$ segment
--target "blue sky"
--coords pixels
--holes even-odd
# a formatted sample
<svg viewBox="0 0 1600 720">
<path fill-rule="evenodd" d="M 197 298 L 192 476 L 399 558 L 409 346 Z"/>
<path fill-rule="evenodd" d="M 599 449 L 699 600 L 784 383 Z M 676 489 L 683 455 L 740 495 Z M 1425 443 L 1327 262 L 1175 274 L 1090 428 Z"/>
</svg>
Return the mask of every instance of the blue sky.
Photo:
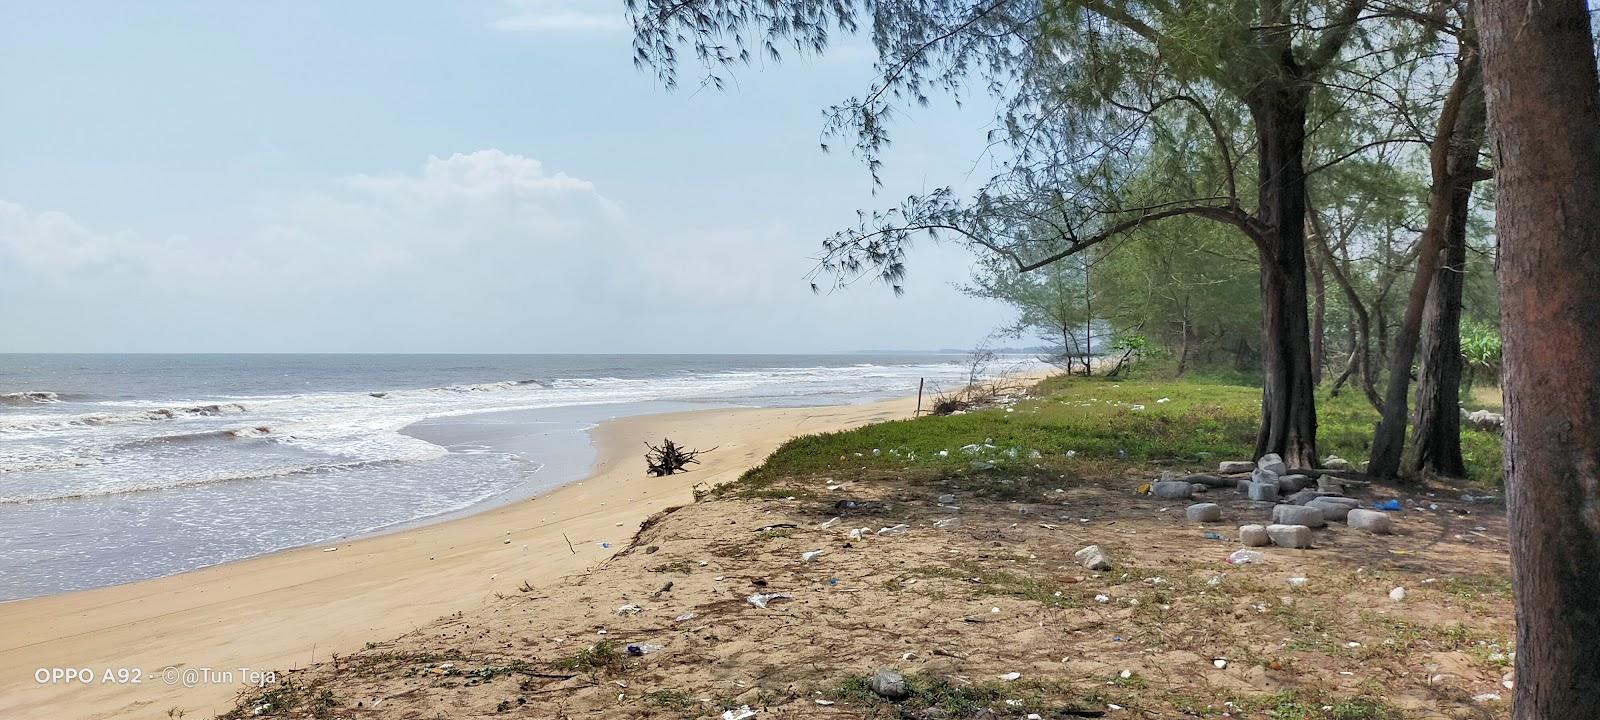
<svg viewBox="0 0 1600 720">
<path fill-rule="evenodd" d="M 878 197 L 860 163 L 843 152 L 820 152 L 821 109 L 869 86 L 872 55 L 860 40 L 845 39 L 829 56 L 741 70 L 728 91 L 663 90 L 633 66 L 621 2 L 483 0 L 472 2 L 205 3 L 0 3 L 0 304 L 6 315 L 0 351 L 499 352 L 784 352 L 970 346 L 1008 318 L 1002 307 L 960 296 L 949 284 L 964 279 L 971 258 L 959 248 L 924 245 L 914 257 L 904 298 L 869 283 L 835 295 L 813 296 L 803 278 L 824 235 L 854 220 L 855 209 L 893 205 L 904 194 L 944 184 L 970 186 L 990 173 L 981 157 L 989 103 L 960 111 L 947 101 L 901 115 Z M 693 330 L 661 340 L 664 324 Z"/>
</svg>

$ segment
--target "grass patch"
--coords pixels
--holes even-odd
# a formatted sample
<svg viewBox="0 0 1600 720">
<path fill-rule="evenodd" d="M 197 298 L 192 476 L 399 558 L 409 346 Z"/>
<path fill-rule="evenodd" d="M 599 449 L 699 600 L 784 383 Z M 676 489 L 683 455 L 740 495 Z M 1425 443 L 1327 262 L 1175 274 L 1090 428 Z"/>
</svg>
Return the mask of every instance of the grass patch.
<svg viewBox="0 0 1600 720">
<path fill-rule="evenodd" d="M 275 684 L 243 699 L 234 709 L 225 714 L 217 716 L 219 720 L 240 720 L 251 717 L 308 717 L 317 720 L 332 720 L 338 707 L 338 702 L 333 693 L 316 682 L 302 684 L 291 677 L 286 677 Z"/>
<path fill-rule="evenodd" d="M 968 685 L 957 685 L 943 678 L 908 674 L 905 679 L 909 697 L 892 705 L 898 707 L 898 717 L 912 717 L 930 708 L 937 708 L 952 717 L 970 717 L 979 711 L 1001 703 L 1006 699 L 1017 699 L 1018 694 L 1012 684 L 1003 685 L 997 681 Z M 890 705 L 889 701 L 872 691 L 871 676 L 847 678 L 836 686 L 834 693 L 838 700 L 859 706 L 872 707 Z"/>
<path fill-rule="evenodd" d="M 967 584 L 975 594 L 1008 596 L 1042 604 L 1052 608 L 1081 607 L 1086 604 L 1074 593 L 1069 593 L 1066 585 L 1029 576 L 990 569 L 985 564 L 971 561 L 957 560 L 946 566 L 925 566 L 911 571 L 917 575 L 949 579 Z"/>
<path fill-rule="evenodd" d="M 623 667 L 625 655 L 618 650 L 618 645 L 615 641 L 604 640 L 582 649 L 571 655 L 557 659 L 552 665 L 559 669 L 573 671 L 588 671 L 619 670 Z"/>
<path fill-rule="evenodd" d="M 674 710 L 687 710 L 697 705 L 698 701 L 686 693 L 675 690 L 656 690 L 644 694 L 644 700 L 652 706 Z"/>
<path fill-rule="evenodd" d="M 771 489 L 784 478 L 826 475 L 839 472 L 928 471 L 945 477 L 1008 474 L 1037 467 L 1082 475 L 1147 466 L 1214 468 L 1216 461 L 1251 457 L 1260 411 L 1260 389 L 1249 385 L 1194 379 L 1115 379 L 1056 376 L 1043 381 L 1010 408 L 993 408 L 950 416 L 932 416 L 879 423 L 848 431 L 805 436 L 789 441 L 727 491 L 744 496 L 766 493 L 792 496 L 793 489 Z M 1318 394 L 1320 453 L 1334 454 L 1358 464 L 1365 461 L 1378 416 L 1359 392 L 1346 391 L 1337 397 Z M 1491 486 L 1499 482 L 1501 454 L 1499 437 L 1474 430 L 1463 430 L 1462 443 L 1472 481 Z"/>
</svg>

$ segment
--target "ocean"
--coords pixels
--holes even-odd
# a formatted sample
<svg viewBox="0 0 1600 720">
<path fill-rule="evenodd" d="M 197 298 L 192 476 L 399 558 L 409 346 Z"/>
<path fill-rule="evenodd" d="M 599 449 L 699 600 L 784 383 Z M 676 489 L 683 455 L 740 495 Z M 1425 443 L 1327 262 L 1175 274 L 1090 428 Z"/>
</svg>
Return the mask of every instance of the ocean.
<svg viewBox="0 0 1600 720">
<path fill-rule="evenodd" d="M 965 357 L 951 355 L 0 355 L 0 602 L 145 579 L 281 550 L 444 519 L 519 499 L 583 477 L 594 457 L 585 431 L 608 418 L 706 407 L 827 405 L 912 395 L 925 377 L 930 391 L 960 387 L 969 373 Z"/>
</svg>

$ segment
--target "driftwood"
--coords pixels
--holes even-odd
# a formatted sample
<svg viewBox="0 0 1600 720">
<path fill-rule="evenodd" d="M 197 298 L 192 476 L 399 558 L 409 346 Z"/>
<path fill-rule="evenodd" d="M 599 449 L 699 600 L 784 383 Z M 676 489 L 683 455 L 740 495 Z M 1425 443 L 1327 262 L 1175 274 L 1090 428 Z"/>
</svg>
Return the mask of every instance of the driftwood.
<svg viewBox="0 0 1600 720">
<path fill-rule="evenodd" d="M 645 456 L 648 474 L 658 477 L 686 471 L 689 464 L 700 464 L 696 456 L 716 449 L 716 447 L 706 450 L 687 450 L 666 438 L 660 447 L 646 444 L 648 451 Z"/>
</svg>

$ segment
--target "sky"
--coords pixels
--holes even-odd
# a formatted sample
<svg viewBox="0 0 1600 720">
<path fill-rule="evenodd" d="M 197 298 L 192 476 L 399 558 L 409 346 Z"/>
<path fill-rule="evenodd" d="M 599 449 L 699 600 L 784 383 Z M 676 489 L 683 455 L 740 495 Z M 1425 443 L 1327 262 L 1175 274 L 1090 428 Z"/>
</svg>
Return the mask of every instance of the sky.
<svg viewBox="0 0 1600 720">
<path fill-rule="evenodd" d="M 727 90 L 697 89 L 693 66 L 673 92 L 633 65 L 622 0 L 54 3 L 0 2 L 0 352 L 805 352 L 972 347 L 1010 319 L 1005 307 L 959 293 L 973 258 L 960 246 L 917 245 L 902 298 L 876 282 L 818 296 L 806 282 L 823 237 L 854 222 L 857 210 L 891 207 L 908 194 L 948 184 L 970 188 L 992 172 L 983 150 L 993 107 L 981 101 L 959 108 L 944 99 L 900 115 L 877 195 L 864 166 L 846 151 L 821 151 L 822 109 L 869 88 L 873 55 L 862 39 L 843 38 L 828 55 L 740 69 Z"/>
</svg>

